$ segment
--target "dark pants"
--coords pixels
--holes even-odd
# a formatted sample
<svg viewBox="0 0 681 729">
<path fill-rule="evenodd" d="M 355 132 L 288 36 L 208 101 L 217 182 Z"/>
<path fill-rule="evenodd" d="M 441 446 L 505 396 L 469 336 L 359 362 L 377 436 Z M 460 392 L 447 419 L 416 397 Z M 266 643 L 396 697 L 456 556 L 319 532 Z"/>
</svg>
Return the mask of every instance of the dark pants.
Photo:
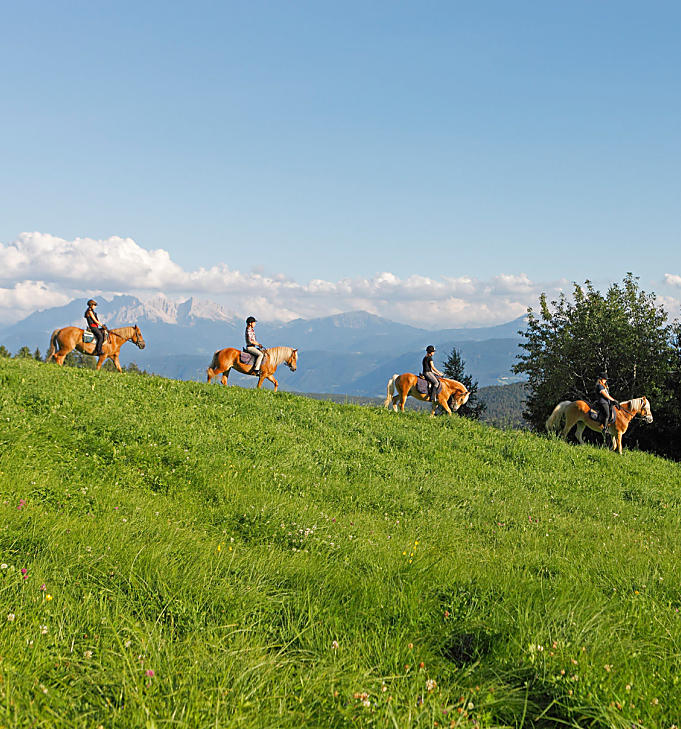
<svg viewBox="0 0 681 729">
<path fill-rule="evenodd" d="M 611 409 L 612 405 L 611 401 L 603 398 L 599 398 L 598 405 L 601 415 L 601 421 L 606 427 L 609 422 L 611 415 Z"/>
<path fill-rule="evenodd" d="M 437 399 L 437 391 L 439 387 L 439 380 L 436 375 L 432 372 L 424 372 L 424 378 L 431 384 L 431 389 L 430 400 L 434 403 Z"/>
<path fill-rule="evenodd" d="M 104 332 L 100 328 L 94 327 L 89 327 L 95 338 L 95 349 L 94 354 L 98 355 L 102 354 L 102 347 L 104 339 Z"/>
</svg>

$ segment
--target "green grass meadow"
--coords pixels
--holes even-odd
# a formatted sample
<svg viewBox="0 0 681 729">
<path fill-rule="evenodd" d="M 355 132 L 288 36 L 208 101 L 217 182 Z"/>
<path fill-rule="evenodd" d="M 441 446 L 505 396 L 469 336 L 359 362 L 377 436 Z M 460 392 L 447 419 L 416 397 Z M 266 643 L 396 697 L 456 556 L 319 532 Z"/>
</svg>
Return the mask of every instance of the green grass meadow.
<svg viewBox="0 0 681 729">
<path fill-rule="evenodd" d="M 574 446 L 526 432 L 499 430 L 455 416 L 430 419 L 423 413 L 335 404 L 288 394 L 64 368 L 28 360 L 0 360 L 0 726 L 93 728 L 326 727 L 545 727 L 654 728 L 681 725 L 681 610 L 680 549 L 681 465 L 626 449 L 623 458 L 602 448 Z"/>
</svg>

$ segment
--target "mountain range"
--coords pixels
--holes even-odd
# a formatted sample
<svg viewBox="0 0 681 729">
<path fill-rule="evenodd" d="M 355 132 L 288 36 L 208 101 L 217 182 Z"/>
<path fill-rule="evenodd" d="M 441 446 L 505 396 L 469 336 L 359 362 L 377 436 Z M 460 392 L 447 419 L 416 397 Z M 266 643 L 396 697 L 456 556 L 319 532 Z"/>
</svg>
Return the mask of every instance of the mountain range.
<svg viewBox="0 0 681 729">
<path fill-rule="evenodd" d="M 363 311 L 354 311 L 325 317 L 278 322 L 258 322 L 257 337 L 266 346 L 287 345 L 299 348 L 299 368 L 295 374 L 281 367 L 276 374 L 283 389 L 302 392 L 319 392 L 374 396 L 384 394 L 387 380 L 393 373 L 419 370 L 425 346 L 430 343 L 437 347 L 436 362 L 440 368 L 453 347 L 457 348 L 466 363 L 466 370 L 482 387 L 519 381 L 510 371 L 518 353 L 519 331 L 525 327 L 525 316 L 501 325 L 481 328 L 429 330 L 395 322 Z M 227 312 L 217 303 L 192 298 L 176 303 L 162 294 L 146 300 L 129 295 L 117 295 L 111 301 L 100 299 L 97 315 L 110 327 L 138 324 L 148 345 L 142 352 L 130 344 L 121 349 L 121 363 L 134 362 L 147 371 L 179 379 L 203 380 L 213 352 L 222 347 L 243 345 L 244 325 L 242 318 Z M 40 311 L 13 325 L 0 329 L 0 343 L 13 352 L 25 345 L 32 349 L 39 348 L 45 353 L 51 332 L 57 327 L 69 325 L 84 326 L 83 314 L 87 305 L 81 300 L 75 300 L 66 305 Z M 245 386 L 254 385 L 254 379 L 232 372 L 229 382 Z"/>
</svg>

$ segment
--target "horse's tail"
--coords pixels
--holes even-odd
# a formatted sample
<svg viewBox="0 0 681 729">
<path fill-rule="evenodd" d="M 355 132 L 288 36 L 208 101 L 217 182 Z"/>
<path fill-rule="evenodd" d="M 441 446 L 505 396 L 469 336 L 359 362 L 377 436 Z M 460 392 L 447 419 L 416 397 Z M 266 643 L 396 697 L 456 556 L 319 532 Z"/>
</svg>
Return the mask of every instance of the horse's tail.
<svg viewBox="0 0 681 729">
<path fill-rule="evenodd" d="M 47 362 L 52 358 L 59 349 L 58 338 L 61 329 L 55 329 L 51 334 L 48 353 L 45 360 Z"/>
<path fill-rule="evenodd" d="M 393 397 L 395 392 L 395 387 L 394 383 L 398 377 L 398 374 L 394 374 L 389 380 L 387 384 L 387 393 L 386 398 L 384 402 L 384 407 L 389 408 Z"/>
<path fill-rule="evenodd" d="M 210 383 L 212 379 L 215 375 L 215 371 L 219 366 L 219 355 L 221 350 L 217 350 L 214 354 L 211 362 L 207 370 L 207 382 Z"/>
<path fill-rule="evenodd" d="M 546 421 L 545 426 L 548 433 L 552 431 L 557 432 L 560 426 L 566 410 L 572 404 L 571 401 L 561 401 L 554 409 Z"/>
</svg>

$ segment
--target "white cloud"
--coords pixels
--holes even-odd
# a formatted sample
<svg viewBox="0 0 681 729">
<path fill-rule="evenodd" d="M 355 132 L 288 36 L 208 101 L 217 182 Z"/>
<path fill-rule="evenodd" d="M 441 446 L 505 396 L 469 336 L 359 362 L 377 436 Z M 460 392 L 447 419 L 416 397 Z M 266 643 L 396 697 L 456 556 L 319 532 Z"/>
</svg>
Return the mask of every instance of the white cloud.
<svg viewBox="0 0 681 729">
<path fill-rule="evenodd" d="M 670 286 L 677 287 L 681 288 L 681 276 L 673 274 L 666 273 L 664 276 L 664 280 L 665 284 Z"/>
<path fill-rule="evenodd" d="M 433 328 L 500 323 L 522 315 L 528 306 L 536 304 L 541 290 L 554 295 L 566 282 L 535 283 L 523 273 L 499 274 L 487 281 L 467 276 L 433 278 L 416 274 L 403 279 L 390 272 L 381 272 L 371 277 L 346 278 L 336 281 L 315 279 L 303 284 L 281 274 L 267 275 L 259 271 L 245 272 L 234 270 L 224 263 L 188 272 L 176 264 L 165 249 L 147 250 L 129 238 L 112 237 L 105 240 L 82 238 L 69 241 L 44 233 L 23 233 L 13 242 L 0 245 L 0 284 L 9 288 L 0 288 L 0 319 L 17 321 L 36 309 L 60 305 L 74 297 L 121 292 L 147 296 L 162 292 L 172 295 L 208 295 L 236 314 L 253 313 L 263 319 L 289 320 L 298 317 L 308 318 L 361 309 L 389 318 Z"/>
</svg>

